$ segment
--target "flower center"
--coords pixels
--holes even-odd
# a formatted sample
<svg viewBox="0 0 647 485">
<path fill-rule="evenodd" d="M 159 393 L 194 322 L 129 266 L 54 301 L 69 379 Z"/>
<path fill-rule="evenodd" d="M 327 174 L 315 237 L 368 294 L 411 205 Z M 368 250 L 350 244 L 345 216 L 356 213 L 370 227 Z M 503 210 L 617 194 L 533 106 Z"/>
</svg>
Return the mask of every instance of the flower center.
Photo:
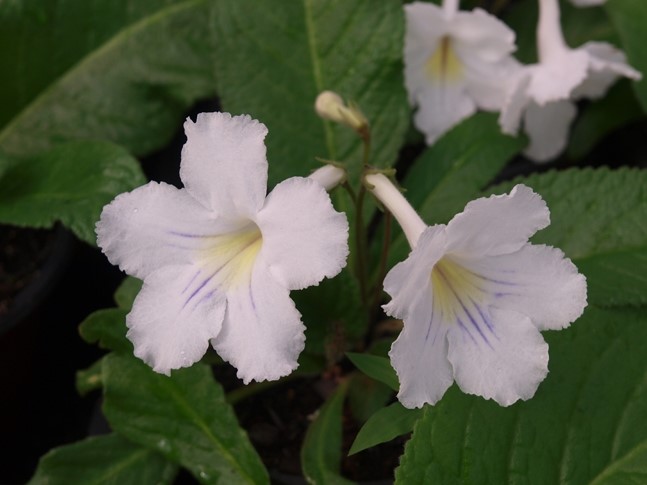
<svg viewBox="0 0 647 485">
<path fill-rule="evenodd" d="M 205 238 L 205 245 L 201 252 L 201 259 L 203 263 L 203 268 L 210 277 L 210 286 L 224 287 L 228 290 L 249 282 L 254 263 L 262 245 L 262 235 L 257 225 L 251 222 L 241 229 L 230 233 Z"/>
<path fill-rule="evenodd" d="M 491 345 L 489 340 L 495 333 L 485 304 L 487 293 L 484 287 L 486 282 L 483 277 L 473 272 L 446 256 L 440 260 L 433 268 L 431 274 L 433 297 L 433 312 L 439 316 L 440 320 L 448 324 L 457 324 L 473 342 L 484 341 L 487 345 Z"/>
<path fill-rule="evenodd" d="M 425 65 L 425 71 L 430 80 L 451 82 L 459 80 L 463 72 L 463 67 L 452 46 L 450 36 L 443 36 L 440 41 L 439 45 L 427 61 Z"/>
</svg>

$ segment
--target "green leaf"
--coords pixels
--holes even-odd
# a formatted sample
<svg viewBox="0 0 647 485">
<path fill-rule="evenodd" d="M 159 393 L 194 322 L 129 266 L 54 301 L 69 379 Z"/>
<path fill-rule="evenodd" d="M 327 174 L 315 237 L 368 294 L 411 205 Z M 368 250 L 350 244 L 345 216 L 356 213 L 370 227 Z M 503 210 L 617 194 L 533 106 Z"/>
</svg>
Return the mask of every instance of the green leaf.
<svg viewBox="0 0 647 485">
<path fill-rule="evenodd" d="M 642 106 L 643 110 L 647 112 L 647 52 L 645 48 L 647 41 L 647 33 L 644 28 L 647 23 L 647 3 L 633 0 L 611 0 L 604 5 L 621 39 L 629 64 L 643 74 L 642 80 L 634 83 L 634 87 Z"/>
<path fill-rule="evenodd" d="M 623 80 L 612 87 L 605 97 L 586 106 L 576 120 L 573 126 L 568 147 L 568 155 L 572 158 L 581 158 L 590 152 L 606 135 L 631 122 L 641 119 L 644 115 L 636 102 L 635 96 L 627 80 Z"/>
<path fill-rule="evenodd" d="M 403 84 L 402 50 L 404 21 L 401 2 L 393 0 L 375 2 L 370 0 L 306 0 L 282 2 L 279 9 L 274 3 L 251 0 L 224 0 L 216 3 L 213 19 L 219 42 L 216 47 L 216 72 L 223 109 L 236 113 L 249 113 L 267 125 L 269 130 L 267 141 L 270 164 L 270 186 L 289 176 L 304 175 L 318 166 L 315 157 L 352 162 L 351 171 L 356 176 L 361 168 L 361 148 L 359 138 L 351 129 L 319 119 L 313 110 L 317 94 L 325 90 L 337 91 L 343 98 L 355 101 L 366 115 L 371 125 L 373 145 L 371 165 L 388 166 L 395 161 L 409 123 L 409 110 Z"/>
<path fill-rule="evenodd" d="M 623 458 L 615 462 L 606 469 L 591 482 L 591 485 L 633 485 L 647 482 L 647 439 L 643 443 L 635 448 Z"/>
<path fill-rule="evenodd" d="M 479 397 L 465 395 L 454 385 L 435 407 L 427 406 L 423 416 L 415 426 L 412 439 L 407 443 L 400 467 L 396 471 L 396 483 L 488 484 L 497 483 L 518 483 L 574 485 L 596 483 L 643 483 L 647 470 L 647 462 L 644 458 L 647 441 L 647 355 L 643 348 L 647 337 L 647 319 L 644 310 L 625 309 L 605 310 L 589 308 L 583 317 L 567 330 L 543 334 L 550 346 L 550 372 L 531 400 L 505 408 Z"/>
<path fill-rule="evenodd" d="M 75 384 L 78 394 L 84 396 L 94 390 L 99 389 L 103 386 L 102 371 L 103 357 L 95 362 L 89 367 L 85 369 L 77 371 L 76 375 Z"/>
<path fill-rule="evenodd" d="M 92 141 L 78 141 L 60 145 L 48 152 L 12 166 L 0 180 L 0 222 L 29 227 L 50 227 L 58 220 L 68 227 L 81 239 L 91 244 L 96 244 L 95 224 L 103 207 L 119 194 L 133 189 L 146 181 L 137 161 L 124 149 L 108 142 Z"/>
<path fill-rule="evenodd" d="M 140 485 L 172 484 L 178 467 L 165 461 L 161 455 L 131 443 L 116 435 L 111 434 L 102 436 L 88 438 L 79 442 L 53 449 L 41 458 L 35 474 L 28 483 L 32 485 Z"/>
<path fill-rule="evenodd" d="M 187 369 L 176 370 L 170 378 L 156 373 L 145 364 L 132 356 L 109 354 L 105 359 L 103 368 L 104 390 L 104 402 L 103 411 L 111 426 L 117 433 L 138 444 L 158 451 L 169 460 L 185 467 L 203 484 L 268 484 L 269 480 L 266 470 L 244 432 L 239 426 L 232 409 L 226 402 L 222 388 L 214 380 L 209 367 L 199 363 Z"/>
<path fill-rule="evenodd" d="M 360 423 L 364 423 L 375 413 L 384 407 L 391 399 L 393 395 L 393 391 L 390 387 L 359 372 L 351 373 L 348 395 L 348 402 L 354 418 Z"/>
<path fill-rule="evenodd" d="M 369 354 L 351 353 L 350 352 L 346 354 L 356 367 L 366 374 L 374 379 L 384 383 L 392 389 L 396 391 L 399 389 L 399 383 L 397 375 L 390 363 L 389 359 Z"/>
<path fill-rule="evenodd" d="M 524 137 L 513 138 L 502 134 L 495 114 L 479 113 L 463 122 L 446 134 L 417 159 L 403 181 L 403 185 L 406 189 L 405 196 L 428 224 L 448 222 L 456 213 L 462 211 L 467 202 L 479 195 L 511 158 L 524 148 L 526 141 Z M 405 259 L 410 250 L 403 233 L 399 232 L 392 245 L 390 256 L 391 266 L 397 262 Z"/>
<path fill-rule="evenodd" d="M 128 311 L 120 308 L 110 308 L 98 310 L 89 315 L 79 326 L 79 333 L 84 340 L 89 343 L 98 343 L 99 346 L 106 349 L 131 353 L 133 352 L 133 345 L 126 337 L 127 330 L 125 320 Z"/>
<path fill-rule="evenodd" d="M 143 281 L 133 277 L 127 276 L 118 287 L 114 295 L 114 300 L 119 308 L 129 311 L 131 309 L 135 299 L 142 287 Z"/>
<path fill-rule="evenodd" d="M 347 382 L 340 385 L 333 395 L 326 401 L 309 427 L 304 440 L 301 451 L 301 459 L 302 469 L 307 481 L 312 485 L 348 485 L 354 483 L 340 476 L 342 433 L 342 424 L 343 406 L 347 388 Z"/>
<path fill-rule="evenodd" d="M 562 249 L 576 264 L 582 273 L 587 276 L 589 302 L 599 305 L 647 304 L 647 226 L 644 221 L 647 210 L 647 171 L 632 169 L 609 170 L 604 169 L 576 169 L 560 172 L 550 172 L 518 180 L 534 189 L 544 198 L 551 212 L 551 225 L 533 237 L 533 242 L 548 244 Z M 508 191 L 514 182 L 493 188 L 494 194 Z"/>
<path fill-rule="evenodd" d="M 213 76 L 213 41 L 210 33 L 209 14 L 212 2 L 205 0 L 115 0 L 108 1 L 70 0 L 47 2 L 39 0 L 22 0 L 18 2 L 0 2 L 0 64 L 6 67 L 0 80 L 0 149 L 12 155 L 31 155 L 45 150 L 60 142 L 75 139 L 107 139 L 126 147 L 136 154 L 144 154 L 164 145 L 177 130 L 186 109 L 198 99 L 213 95 L 216 91 Z"/>
<path fill-rule="evenodd" d="M 423 409 L 408 409 L 402 406 L 398 401 L 386 407 L 383 408 L 372 415 L 360 430 L 351 447 L 349 453 L 351 455 L 385 442 L 412 431 L 417 420 L 423 415 Z"/>
</svg>

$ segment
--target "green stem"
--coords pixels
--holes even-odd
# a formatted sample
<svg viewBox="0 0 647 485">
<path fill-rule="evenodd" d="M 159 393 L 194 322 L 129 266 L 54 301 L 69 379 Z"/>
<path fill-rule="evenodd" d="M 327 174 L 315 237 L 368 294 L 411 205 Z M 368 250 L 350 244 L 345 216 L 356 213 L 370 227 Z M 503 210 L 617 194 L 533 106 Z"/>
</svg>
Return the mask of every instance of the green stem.
<svg viewBox="0 0 647 485">
<path fill-rule="evenodd" d="M 256 382 L 233 390 L 226 394 L 226 399 L 230 405 L 234 405 L 241 401 L 273 387 L 287 382 L 301 376 L 299 373 L 296 372 L 275 381 L 270 381 Z"/>
</svg>

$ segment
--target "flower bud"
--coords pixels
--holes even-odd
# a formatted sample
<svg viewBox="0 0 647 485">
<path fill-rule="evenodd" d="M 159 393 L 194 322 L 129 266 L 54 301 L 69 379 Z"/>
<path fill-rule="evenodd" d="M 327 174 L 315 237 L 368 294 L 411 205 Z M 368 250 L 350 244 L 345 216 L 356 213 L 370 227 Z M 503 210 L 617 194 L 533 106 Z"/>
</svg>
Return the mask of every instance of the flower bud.
<svg viewBox="0 0 647 485">
<path fill-rule="evenodd" d="M 333 121 L 348 126 L 363 136 L 367 132 L 368 126 L 368 121 L 365 116 L 357 106 L 351 103 L 347 106 L 339 95 L 331 91 L 323 91 L 318 96 L 315 103 L 315 109 L 317 113 L 321 118 Z"/>
</svg>

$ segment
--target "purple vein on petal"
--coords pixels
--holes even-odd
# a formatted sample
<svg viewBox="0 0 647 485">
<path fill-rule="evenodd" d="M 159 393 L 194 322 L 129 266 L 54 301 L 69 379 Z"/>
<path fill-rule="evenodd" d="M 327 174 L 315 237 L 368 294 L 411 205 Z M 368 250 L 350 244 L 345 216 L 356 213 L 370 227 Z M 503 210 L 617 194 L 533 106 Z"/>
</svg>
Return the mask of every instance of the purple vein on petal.
<svg viewBox="0 0 647 485">
<path fill-rule="evenodd" d="M 200 269 L 198 269 L 198 270 L 194 275 L 186 286 L 182 291 L 181 294 L 184 294 L 189 288 L 193 283 L 197 277 L 201 274 L 202 270 Z"/>
</svg>

